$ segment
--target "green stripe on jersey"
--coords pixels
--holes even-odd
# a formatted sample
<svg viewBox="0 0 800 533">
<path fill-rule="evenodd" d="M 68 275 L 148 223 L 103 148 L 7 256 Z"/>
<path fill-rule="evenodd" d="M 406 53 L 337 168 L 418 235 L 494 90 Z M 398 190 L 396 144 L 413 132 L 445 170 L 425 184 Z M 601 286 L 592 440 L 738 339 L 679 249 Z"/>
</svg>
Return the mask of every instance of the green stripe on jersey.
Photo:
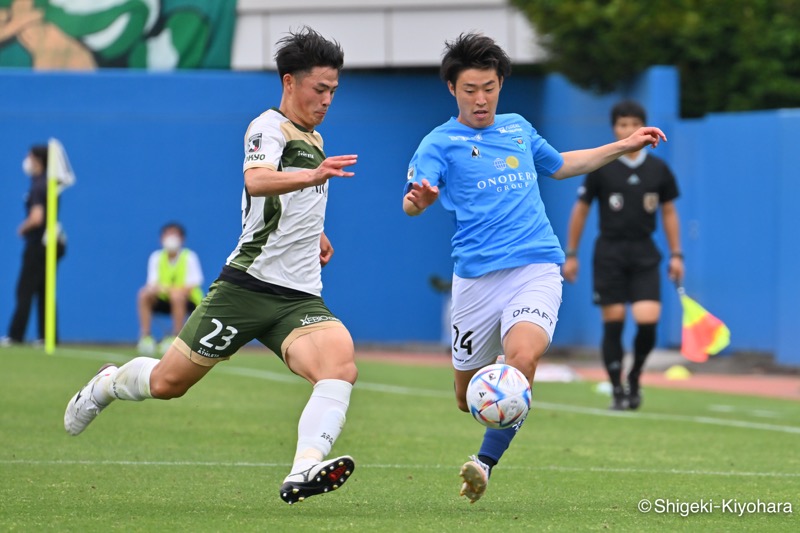
<svg viewBox="0 0 800 533">
<path fill-rule="evenodd" d="M 303 169 L 316 169 L 322 162 L 325 158 L 324 152 L 317 147 L 303 140 L 288 140 L 284 149 L 281 160 L 281 164 L 284 168 L 293 167 Z"/>
<path fill-rule="evenodd" d="M 282 211 L 282 205 L 278 196 L 269 196 L 264 198 L 263 219 L 264 223 L 263 227 L 255 231 L 252 240 L 241 245 L 239 252 L 235 258 L 229 263 L 233 266 L 242 266 L 249 268 L 255 260 L 262 252 L 262 248 L 266 243 L 270 235 L 277 227 L 281 217 Z"/>
</svg>

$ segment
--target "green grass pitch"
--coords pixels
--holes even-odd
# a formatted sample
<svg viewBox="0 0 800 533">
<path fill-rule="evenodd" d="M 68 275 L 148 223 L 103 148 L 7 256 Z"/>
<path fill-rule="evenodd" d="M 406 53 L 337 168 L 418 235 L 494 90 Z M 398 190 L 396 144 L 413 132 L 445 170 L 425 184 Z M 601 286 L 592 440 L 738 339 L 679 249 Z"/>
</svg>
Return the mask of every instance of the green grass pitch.
<svg viewBox="0 0 800 533">
<path fill-rule="evenodd" d="M 1 350 L 3 379 L 0 421 L 0 531 L 257 531 L 280 532 L 330 531 L 407 532 L 602 531 L 800 531 L 800 404 L 793 401 L 647 388 L 642 412 L 615 414 L 605 410 L 609 398 L 595 394 L 592 382 L 535 385 L 533 412 L 493 475 L 485 498 L 473 505 L 458 496 L 458 468 L 479 446 L 483 428 L 455 407 L 450 369 L 359 361 L 360 377 L 352 396 L 346 427 L 332 454 L 351 454 L 358 466 L 343 489 L 289 507 L 277 494 L 294 452 L 297 420 L 311 387 L 288 372 L 275 357 L 249 351 L 221 364 L 183 398 L 170 401 L 114 402 L 80 437 L 69 437 L 62 428 L 65 403 L 104 361 L 122 363 L 132 356 L 123 349 L 63 348 L 50 357 L 30 347 Z M 643 499 L 655 506 L 648 514 L 637 509 Z M 782 512 L 768 512 L 766 504 L 780 504 Z M 737 502 L 755 512 L 735 512 Z"/>
</svg>

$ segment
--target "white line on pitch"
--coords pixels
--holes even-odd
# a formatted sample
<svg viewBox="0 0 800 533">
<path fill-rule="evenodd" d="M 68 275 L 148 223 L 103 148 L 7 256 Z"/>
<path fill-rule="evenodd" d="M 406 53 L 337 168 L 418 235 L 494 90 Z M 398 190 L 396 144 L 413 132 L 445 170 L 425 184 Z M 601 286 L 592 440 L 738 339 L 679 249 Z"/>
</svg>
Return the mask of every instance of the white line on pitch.
<svg viewBox="0 0 800 533">
<path fill-rule="evenodd" d="M 663 413 L 621 412 L 589 407 L 534 401 L 532 406 L 537 409 L 609 417 L 623 418 L 630 420 L 652 420 L 684 422 L 770 431 L 800 435 L 800 427 L 715 418 L 703 416 L 674 415 Z M 452 392 L 358 381 L 356 390 L 393 394 L 446 398 L 452 398 Z M 227 365 L 215 367 L 218 372 L 287 383 L 306 384 L 305 380 L 290 374 Z M 63 348 L 58 348 L 57 355 L 72 357 L 119 362 L 128 361 L 130 357 L 111 352 L 85 351 Z"/>
<path fill-rule="evenodd" d="M 696 470 L 662 469 L 618 468 L 608 467 L 570 467 L 555 465 L 535 466 L 513 465 L 503 465 L 503 470 L 542 471 L 641 474 L 706 476 L 791 478 L 800 477 L 800 473 L 784 472 L 712 471 Z M 290 468 L 290 463 L 232 462 L 198 461 L 150 461 L 110 460 L 19 460 L 0 460 L 0 465 L 56 466 L 60 465 L 117 466 L 215 467 L 224 468 L 236 467 L 241 468 Z M 397 469 L 401 470 L 454 469 L 458 465 L 392 464 L 360 464 L 361 469 Z"/>
</svg>

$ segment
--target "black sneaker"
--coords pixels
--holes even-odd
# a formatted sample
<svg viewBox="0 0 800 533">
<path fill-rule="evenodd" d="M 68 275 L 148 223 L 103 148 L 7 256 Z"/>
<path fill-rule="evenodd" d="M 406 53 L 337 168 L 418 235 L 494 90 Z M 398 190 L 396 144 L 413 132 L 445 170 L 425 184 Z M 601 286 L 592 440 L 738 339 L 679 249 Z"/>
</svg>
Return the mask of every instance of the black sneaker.
<svg viewBox="0 0 800 533">
<path fill-rule="evenodd" d="M 636 410 L 640 407 L 642 399 L 641 398 L 641 391 L 638 380 L 631 380 L 629 377 L 628 388 L 628 393 L 627 398 L 628 408 L 632 410 Z"/>
<path fill-rule="evenodd" d="M 619 389 L 614 389 L 612 393 L 612 403 L 609 407 L 609 410 L 620 411 L 625 411 L 628 407 L 628 399 L 624 391 L 625 390 Z"/>
<path fill-rule="evenodd" d="M 289 504 L 304 501 L 306 497 L 325 493 L 337 489 L 347 481 L 355 467 L 354 460 L 349 456 L 343 456 L 321 462 L 302 472 L 289 474 L 280 489 L 280 497 Z"/>
<path fill-rule="evenodd" d="M 641 403 L 641 396 L 638 392 L 636 395 L 630 395 L 628 398 L 628 409 L 632 410 L 636 410 L 640 407 Z"/>
</svg>

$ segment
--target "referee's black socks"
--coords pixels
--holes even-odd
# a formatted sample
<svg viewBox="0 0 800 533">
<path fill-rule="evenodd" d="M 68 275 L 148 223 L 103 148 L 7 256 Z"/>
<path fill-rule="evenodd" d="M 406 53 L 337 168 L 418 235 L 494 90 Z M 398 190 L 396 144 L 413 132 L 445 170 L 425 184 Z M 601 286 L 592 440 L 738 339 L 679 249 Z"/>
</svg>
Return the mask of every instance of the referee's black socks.
<svg viewBox="0 0 800 533">
<path fill-rule="evenodd" d="M 639 379 L 646 360 L 648 356 L 655 346 L 656 338 L 656 323 L 638 324 L 638 328 L 636 336 L 634 340 L 634 359 L 632 367 L 628 375 L 629 386 L 632 394 L 637 394 L 639 387 Z"/>
<path fill-rule="evenodd" d="M 623 354 L 622 339 L 622 334 L 624 322 L 620 321 L 604 322 L 604 333 L 602 343 L 602 353 L 603 359 L 610 381 L 615 393 L 622 390 L 621 375 Z"/>
</svg>

